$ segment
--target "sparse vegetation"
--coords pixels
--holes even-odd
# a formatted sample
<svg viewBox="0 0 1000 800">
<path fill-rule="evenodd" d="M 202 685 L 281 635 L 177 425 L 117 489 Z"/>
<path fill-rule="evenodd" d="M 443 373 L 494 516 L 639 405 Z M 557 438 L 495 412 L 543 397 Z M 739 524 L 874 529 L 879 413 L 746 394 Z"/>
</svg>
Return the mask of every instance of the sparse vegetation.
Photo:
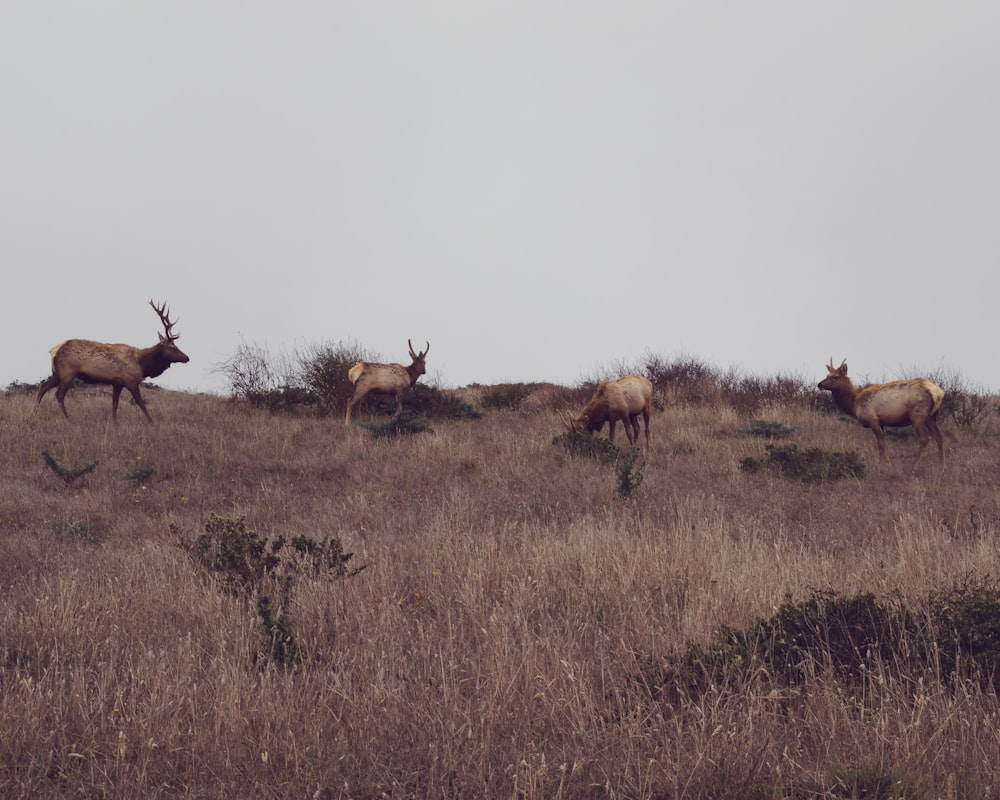
<svg viewBox="0 0 1000 800">
<path fill-rule="evenodd" d="M 995 796 L 1000 774 L 995 755 L 1000 647 L 1000 515 L 997 413 L 985 413 L 971 426 L 942 413 L 949 467 L 908 475 L 910 452 L 890 447 L 890 463 L 879 464 L 868 433 L 816 408 L 820 395 L 728 402 L 720 374 L 692 362 L 655 388 L 667 403 L 652 419 L 652 447 L 633 460 L 627 502 L 615 490 L 627 454 L 598 436 L 566 436 L 561 412 L 587 402 L 588 389 L 547 390 L 546 400 L 477 417 L 433 417 L 434 434 L 382 441 L 313 407 L 281 413 L 238 413 L 228 399 L 159 390 L 153 427 L 133 413 L 110 425 L 106 388 L 77 394 L 72 421 L 35 409 L 33 393 L 7 393 L 0 430 L 0 753 L 0 797 L 631 798 L 646 800 L 830 797 L 982 798 Z M 61 465 L 100 460 L 100 467 L 66 485 L 39 462 L 44 449 Z M 833 480 L 835 455 L 853 446 L 859 453 L 840 457 L 849 479 Z M 389 419 L 372 407 L 365 422 Z M 749 455 L 759 471 L 739 470 Z"/>
</svg>

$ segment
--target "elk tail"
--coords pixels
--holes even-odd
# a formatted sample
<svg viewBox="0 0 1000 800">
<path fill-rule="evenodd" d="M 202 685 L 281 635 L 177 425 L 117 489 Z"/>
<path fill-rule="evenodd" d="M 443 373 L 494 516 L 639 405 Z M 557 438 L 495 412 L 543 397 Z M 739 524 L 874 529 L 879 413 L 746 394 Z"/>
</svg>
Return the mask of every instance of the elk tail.
<svg viewBox="0 0 1000 800">
<path fill-rule="evenodd" d="M 929 390 L 933 403 L 931 411 L 932 417 L 937 415 L 942 405 L 945 393 L 939 386 L 932 384 Z"/>
</svg>

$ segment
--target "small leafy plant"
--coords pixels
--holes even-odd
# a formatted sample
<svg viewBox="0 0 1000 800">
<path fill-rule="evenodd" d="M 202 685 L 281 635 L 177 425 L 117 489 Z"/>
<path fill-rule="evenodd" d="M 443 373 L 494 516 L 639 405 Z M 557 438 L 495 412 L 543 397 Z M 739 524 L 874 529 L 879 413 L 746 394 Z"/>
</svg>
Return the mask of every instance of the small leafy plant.
<svg viewBox="0 0 1000 800">
<path fill-rule="evenodd" d="M 46 450 L 41 454 L 45 464 L 63 480 L 66 485 L 69 485 L 79 478 L 93 470 L 99 464 L 96 461 L 83 466 L 75 465 L 70 468 L 65 467 L 58 462 L 54 456 Z"/>
<path fill-rule="evenodd" d="M 147 465 L 139 465 L 130 470 L 125 476 L 126 481 L 136 488 L 150 484 L 155 474 L 155 469 Z"/>
<path fill-rule="evenodd" d="M 751 419 L 747 426 L 741 431 L 747 435 L 769 439 L 782 439 L 787 438 L 794 434 L 795 429 L 776 421 L 757 419 Z"/>
<path fill-rule="evenodd" d="M 615 464 L 615 495 L 622 499 L 629 499 L 635 495 L 642 483 L 645 458 L 640 460 L 641 450 L 637 447 L 631 447 L 620 455 Z"/>
<path fill-rule="evenodd" d="M 391 438 L 428 432 L 432 430 L 424 418 L 404 408 L 403 411 L 387 420 L 364 423 L 363 427 L 367 428 L 375 438 Z"/>
<path fill-rule="evenodd" d="M 553 445 L 561 448 L 572 456 L 589 458 L 604 463 L 611 463 L 617 460 L 619 455 L 618 448 L 608 439 L 581 432 L 567 431 L 565 433 L 555 436 L 552 441 Z"/>
<path fill-rule="evenodd" d="M 767 455 L 763 458 L 746 457 L 740 461 L 739 467 L 742 472 L 750 474 L 756 473 L 764 469 L 776 470 L 786 478 L 811 483 L 849 478 L 863 478 L 866 472 L 863 462 L 855 452 L 828 452 L 818 448 L 801 451 L 795 444 L 780 446 L 769 444 L 765 447 Z"/>
<path fill-rule="evenodd" d="M 319 540 L 299 535 L 289 541 L 282 537 L 269 538 L 247 527 L 245 517 L 229 518 L 212 514 L 205 525 L 205 531 L 193 540 L 181 539 L 181 545 L 198 565 L 219 579 L 225 592 L 254 600 L 263 628 L 263 640 L 259 655 L 264 660 L 286 668 L 297 666 L 304 656 L 295 634 L 290 611 L 295 582 L 302 573 L 339 580 L 355 576 L 366 567 L 347 568 L 353 554 L 345 551 L 339 539 L 330 536 Z"/>
</svg>

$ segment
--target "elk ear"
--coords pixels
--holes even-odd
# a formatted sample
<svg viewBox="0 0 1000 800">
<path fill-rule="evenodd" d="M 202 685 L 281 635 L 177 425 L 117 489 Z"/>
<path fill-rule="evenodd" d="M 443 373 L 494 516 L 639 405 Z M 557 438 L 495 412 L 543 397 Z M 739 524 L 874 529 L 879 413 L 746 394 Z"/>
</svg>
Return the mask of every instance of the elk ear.
<svg viewBox="0 0 1000 800">
<path fill-rule="evenodd" d="M 847 364 L 845 359 L 837 370 L 837 374 L 843 377 L 847 375 Z"/>
</svg>

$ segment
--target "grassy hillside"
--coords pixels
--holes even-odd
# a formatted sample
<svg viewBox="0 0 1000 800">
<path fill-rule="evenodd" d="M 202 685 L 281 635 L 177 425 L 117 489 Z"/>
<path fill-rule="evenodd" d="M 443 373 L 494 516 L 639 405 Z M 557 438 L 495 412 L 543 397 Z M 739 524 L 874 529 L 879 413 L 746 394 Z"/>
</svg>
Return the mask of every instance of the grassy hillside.
<svg viewBox="0 0 1000 800">
<path fill-rule="evenodd" d="M 579 409 L 578 396 L 544 385 L 537 400 L 486 409 L 480 419 L 429 419 L 431 432 L 382 439 L 335 417 L 273 415 L 216 397 L 146 390 L 153 426 L 128 402 L 112 426 L 108 392 L 77 389 L 67 398 L 68 422 L 49 397 L 37 411 L 31 394 L 9 391 L 0 404 L 0 797 L 578 798 L 993 797 L 1000 795 L 1000 704 L 987 670 L 1000 626 L 989 576 L 1000 575 L 999 421 L 994 402 L 972 425 L 942 419 L 949 462 L 942 473 L 932 450 L 916 477 L 907 471 L 917 444 L 912 437 L 889 437 L 890 466 L 878 465 L 871 433 L 802 399 L 741 411 L 724 402 L 669 395 L 652 420 L 652 447 L 631 497 L 622 497 L 616 465 L 564 448 L 561 411 Z M 830 609 L 874 598 L 845 630 L 860 643 L 880 608 L 905 609 L 909 634 L 888 623 L 841 661 L 823 647 L 788 650 L 783 638 L 811 598 L 837 598 L 796 635 L 830 643 Z M 245 543 L 286 540 L 274 570 L 261 565 L 267 552 L 241 556 L 256 572 L 238 584 L 226 583 L 236 557 L 199 561 L 192 543 L 212 533 Z M 862 477 L 784 474 L 780 463 L 807 452 L 863 465 Z M 290 556 L 294 537 L 343 545 L 339 569 Z M 958 600 L 978 626 L 962 640 L 933 622 L 954 618 Z M 270 627 L 261 612 L 261 595 L 271 601 Z M 481 387 L 464 395 L 474 405 L 483 401 Z M 277 636 L 295 650 L 274 649 Z"/>
</svg>

